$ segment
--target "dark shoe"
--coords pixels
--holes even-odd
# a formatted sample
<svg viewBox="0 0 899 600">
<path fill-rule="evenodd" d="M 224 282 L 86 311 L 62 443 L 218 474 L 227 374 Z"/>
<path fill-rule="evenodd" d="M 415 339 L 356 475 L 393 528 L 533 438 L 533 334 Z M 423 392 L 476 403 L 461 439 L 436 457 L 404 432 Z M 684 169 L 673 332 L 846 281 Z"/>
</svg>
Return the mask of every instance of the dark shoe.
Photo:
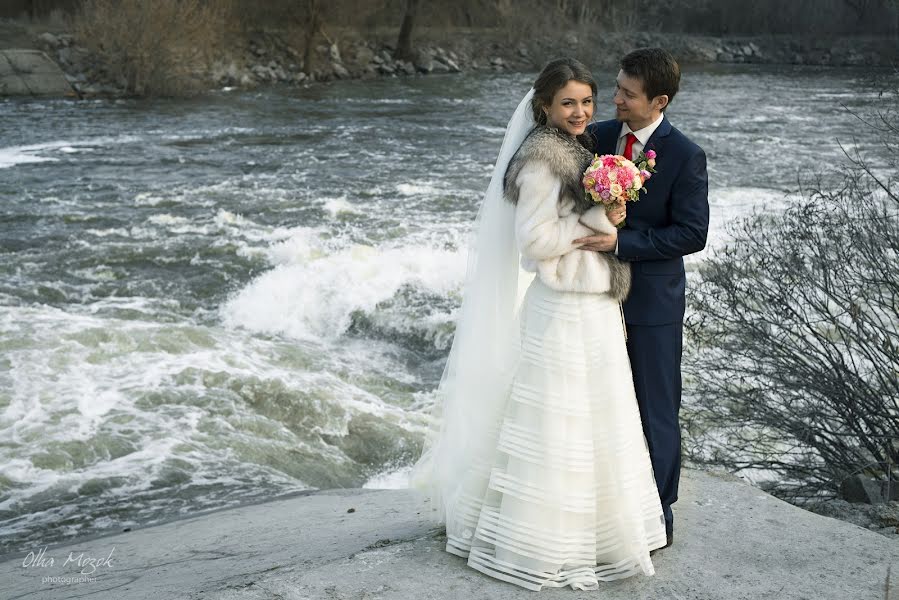
<svg viewBox="0 0 899 600">
<path fill-rule="evenodd" d="M 666 545 L 662 547 L 650 551 L 650 556 L 654 555 L 657 552 L 672 545 L 673 543 L 673 531 L 667 533 L 666 540 Z"/>
</svg>

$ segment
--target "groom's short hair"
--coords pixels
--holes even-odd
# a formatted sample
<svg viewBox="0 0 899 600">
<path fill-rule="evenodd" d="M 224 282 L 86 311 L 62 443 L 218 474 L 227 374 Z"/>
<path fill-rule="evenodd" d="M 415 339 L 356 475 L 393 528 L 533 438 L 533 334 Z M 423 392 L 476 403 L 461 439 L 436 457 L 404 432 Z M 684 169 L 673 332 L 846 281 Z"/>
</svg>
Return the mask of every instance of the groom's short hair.
<svg viewBox="0 0 899 600">
<path fill-rule="evenodd" d="M 631 52 L 621 59 L 620 66 L 621 70 L 630 77 L 641 79 L 643 86 L 644 92 L 650 100 L 657 96 L 668 95 L 669 105 L 679 89 L 680 71 L 678 63 L 670 53 L 660 48 L 642 48 Z"/>
</svg>

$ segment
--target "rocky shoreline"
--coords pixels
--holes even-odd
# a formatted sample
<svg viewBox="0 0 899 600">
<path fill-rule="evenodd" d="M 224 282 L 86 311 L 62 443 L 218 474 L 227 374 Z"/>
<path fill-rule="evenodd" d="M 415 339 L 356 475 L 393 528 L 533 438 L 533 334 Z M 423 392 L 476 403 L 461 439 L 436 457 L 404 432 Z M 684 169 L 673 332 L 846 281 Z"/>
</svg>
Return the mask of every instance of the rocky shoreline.
<svg viewBox="0 0 899 600">
<path fill-rule="evenodd" d="M 899 502 L 894 501 L 875 504 L 859 503 L 851 503 L 843 499 L 839 498 L 801 507 L 814 513 L 847 522 L 880 534 L 895 541 L 899 540 Z"/>
<path fill-rule="evenodd" d="M 683 64 L 776 64 L 884 67 L 892 66 L 899 57 L 895 40 L 880 38 L 801 39 L 792 37 L 727 38 L 643 33 L 588 35 L 574 32 L 517 42 L 507 40 L 498 32 L 483 31 L 434 36 L 430 42 L 419 42 L 413 60 L 395 60 L 392 37 L 372 35 L 368 38 L 338 36 L 336 42 L 317 44 L 312 69 L 305 69 L 302 52 L 281 33 L 259 31 L 233 41 L 207 71 L 196 74 L 200 89 L 229 88 L 251 88 L 274 84 L 299 85 L 345 79 L 364 79 L 445 74 L 480 70 L 524 72 L 537 71 L 548 58 L 573 54 L 596 68 L 614 68 L 618 58 L 634 47 L 661 46 L 669 48 Z M 72 34 L 43 32 L 35 40 L 35 48 L 42 50 L 62 68 L 68 81 L 81 97 L 125 96 L 125 83 L 110 77 L 101 58 L 80 45 Z"/>
<path fill-rule="evenodd" d="M 425 498 L 413 490 L 336 489 L 274 499 L 266 502 L 197 514 L 153 526 L 51 546 L 27 547 L 0 560 L 0 574 L 8 597 L 50 600 L 89 595 L 92 599 L 196 598 L 206 600 L 253 600 L 278 597 L 286 600 L 417 599 L 425 598 L 510 600 L 524 598 L 527 591 L 471 569 L 464 559 L 445 552 L 446 534 L 436 521 Z M 607 600 L 677 598 L 688 600 L 771 598 L 782 600 L 844 600 L 848 598 L 890 599 L 899 560 L 899 545 L 847 523 L 809 513 L 777 499 L 729 475 L 686 468 L 682 474 L 679 500 L 675 506 L 677 533 L 674 544 L 652 556 L 654 574 L 603 583 L 599 594 Z M 587 598 L 576 592 L 569 597 Z"/>
</svg>

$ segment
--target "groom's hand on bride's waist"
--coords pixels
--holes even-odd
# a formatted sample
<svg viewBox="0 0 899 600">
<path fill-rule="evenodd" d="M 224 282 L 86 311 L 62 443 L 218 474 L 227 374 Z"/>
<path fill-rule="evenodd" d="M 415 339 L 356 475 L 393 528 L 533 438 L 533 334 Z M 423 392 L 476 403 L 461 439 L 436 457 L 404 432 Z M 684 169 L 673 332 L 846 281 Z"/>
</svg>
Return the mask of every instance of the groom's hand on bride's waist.
<svg viewBox="0 0 899 600">
<path fill-rule="evenodd" d="M 604 233 L 597 233 L 594 235 L 573 240 L 573 244 L 579 245 L 579 249 L 589 251 L 612 252 L 616 249 L 617 241 L 617 232 L 608 234 Z"/>
</svg>

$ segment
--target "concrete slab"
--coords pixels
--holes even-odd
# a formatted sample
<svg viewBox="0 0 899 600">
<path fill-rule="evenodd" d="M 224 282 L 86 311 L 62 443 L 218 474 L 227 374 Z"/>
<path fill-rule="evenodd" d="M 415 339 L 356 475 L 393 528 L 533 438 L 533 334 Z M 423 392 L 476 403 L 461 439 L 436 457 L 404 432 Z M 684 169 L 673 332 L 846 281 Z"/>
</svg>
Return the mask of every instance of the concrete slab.
<svg viewBox="0 0 899 600">
<path fill-rule="evenodd" d="M 252 600 L 274 598 L 304 600 L 377 599 L 518 599 L 531 592 L 488 577 L 468 567 L 463 559 L 444 552 L 444 531 L 427 518 L 427 507 L 419 494 L 410 490 L 330 490 L 205 514 L 152 527 L 8 557 L 0 565 L 0 588 L 9 599 L 51 599 L 60 598 Z M 548 589 L 540 593 L 548 597 L 617 600 L 757 600 L 883 600 L 887 569 L 892 565 L 893 588 L 899 587 L 899 542 L 851 524 L 811 513 L 776 499 L 735 477 L 684 469 L 679 500 L 675 506 L 675 545 L 652 556 L 657 573 L 652 577 L 639 576 L 603 585 L 598 593 Z M 77 578 L 82 570 L 94 580 L 86 582 L 44 579 L 50 577 Z"/>
</svg>

